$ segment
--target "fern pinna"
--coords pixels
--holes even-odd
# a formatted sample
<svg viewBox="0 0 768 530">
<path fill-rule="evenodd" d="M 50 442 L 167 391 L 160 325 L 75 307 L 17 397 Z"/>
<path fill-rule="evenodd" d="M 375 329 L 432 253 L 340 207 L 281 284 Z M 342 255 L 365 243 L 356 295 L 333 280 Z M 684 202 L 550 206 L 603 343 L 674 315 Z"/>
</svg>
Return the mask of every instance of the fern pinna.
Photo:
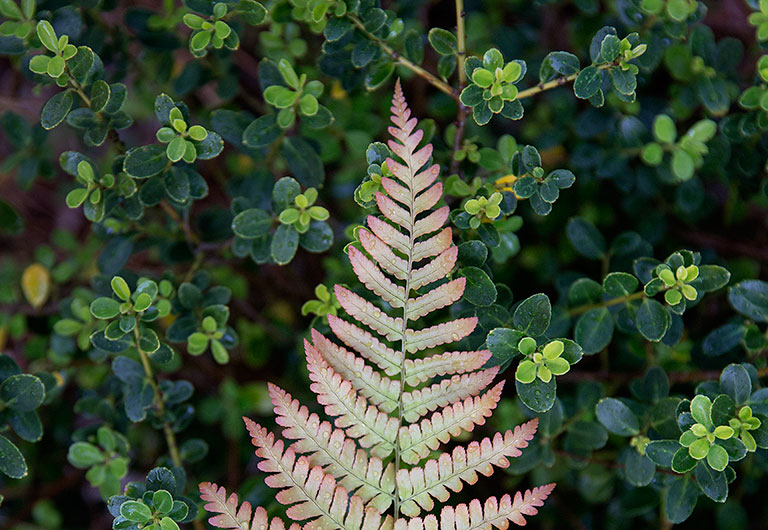
<svg viewBox="0 0 768 530">
<path fill-rule="evenodd" d="M 344 348 L 312 329 L 312 342 L 304 341 L 312 391 L 334 424 L 324 420 L 275 385 L 270 385 L 270 393 L 284 437 L 294 442 L 288 446 L 264 428 L 245 418 L 267 485 L 280 490 L 275 498 L 288 507 L 286 515 L 308 530 L 339 528 L 350 530 L 429 530 L 506 528 L 510 522 L 525 525 L 524 515 L 534 515 L 555 486 L 551 483 L 526 492 L 453 506 L 443 505 L 436 515 L 435 500 L 445 503 L 454 492 L 501 467 L 508 467 L 508 458 L 518 456 L 537 430 L 536 419 L 494 436 L 433 455 L 450 438 L 484 423 L 501 397 L 503 381 L 487 389 L 497 374 L 497 368 L 481 369 L 491 354 L 487 351 L 439 353 L 415 357 L 422 351 L 463 339 L 475 329 L 477 318 L 462 318 L 418 329 L 412 325 L 425 315 L 456 302 L 464 292 L 465 278 L 439 282 L 451 274 L 458 255 L 448 227 L 443 227 L 449 215 L 448 207 L 434 208 L 442 196 L 438 165 L 430 165 L 432 145 L 417 148 L 423 136 L 404 99 L 398 80 L 393 100 L 389 147 L 399 160 L 387 159 L 387 167 L 400 182 L 385 177 L 380 180 L 386 193 L 378 193 L 375 200 L 384 218 L 369 216 L 358 237 L 364 252 L 350 245 L 349 260 L 361 283 L 400 314 L 393 316 L 346 288 L 335 285 L 336 297 L 353 322 L 328 315 L 330 328 Z M 264 508 L 253 508 L 215 484 L 202 483 L 200 489 L 214 527 L 245 530 L 284 530 L 281 518 L 269 519 Z"/>
</svg>

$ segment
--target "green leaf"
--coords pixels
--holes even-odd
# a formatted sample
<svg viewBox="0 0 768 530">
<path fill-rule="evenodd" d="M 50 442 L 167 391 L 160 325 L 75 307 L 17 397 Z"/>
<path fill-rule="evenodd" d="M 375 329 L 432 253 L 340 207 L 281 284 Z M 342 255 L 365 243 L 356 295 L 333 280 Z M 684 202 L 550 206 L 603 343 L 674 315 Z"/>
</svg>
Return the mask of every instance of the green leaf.
<svg viewBox="0 0 768 530">
<path fill-rule="evenodd" d="M 428 34 L 428 40 L 437 53 L 441 55 L 452 55 L 457 53 L 458 46 L 456 37 L 452 32 L 439 28 L 432 28 Z"/>
<path fill-rule="evenodd" d="M 588 355 L 596 353 L 607 347 L 611 340 L 613 334 L 614 322 L 609 310 L 604 307 L 590 310 L 580 317 L 576 324 L 574 331 L 574 337 L 576 341 L 583 349 L 584 353 Z"/>
<path fill-rule="evenodd" d="M 551 305 L 549 299 L 545 294 L 540 293 L 531 296 L 520 303 L 515 310 L 513 316 L 513 323 L 515 328 L 531 336 L 538 336 L 544 334 L 549 327 L 551 316 Z"/>
<path fill-rule="evenodd" d="M 103 80 L 96 80 L 92 86 L 90 96 L 91 110 L 98 113 L 103 110 L 109 101 L 110 97 L 110 86 Z"/>
<path fill-rule="evenodd" d="M 128 520 L 132 522 L 143 524 L 152 518 L 152 513 L 150 508 L 142 502 L 130 500 L 123 503 L 120 508 L 120 514 Z"/>
<path fill-rule="evenodd" d="M 46 49 L 52 52 L 57 52 L 59 51 L 57 35 L 52 26 L 46 19 L 38 22 L 36 29 L 37 34 L 40 41 Z"/>
<path fill-rule="evenodd" d="M 581 99 L 588 99 L 597 94 L 600 89 L 602 82 L 602 73 L 596 66 L 587 66 L 579 72 L 574 83 L 574 94 Z"/>
<path fill-rule="evenodd" d="M 114 276 L 111 281 L 111 286 L 113 291 L 118 297 L 124 301 L 128 301 L 130 299 L 131 293 L 130 289 L 126 281 L 122 277 L 118 276 Z"/>
<path fill-rule="evenodd" d="M 173 507 L 173 498 L 171 494 L 166 490 L 159 490 L 154 492 L 153 497 L 153 502 L 154 508 L 162 514 L 169 514 Z"/>
<path fill-rule="evenodd" d="M 689 180 L 693 176 L 695 169 L 694 161 L 690 154 L 682 149 L 676 149 L 673 154 L 672 159 L 672 170 L 677 178 L 683 181 Z"/>
<path fill-rule="evenodd" d="M 768 282 L 757 280 L 746 280 L 737 284 L 731 288 L 728 294 L 728 298 L 733 308 L 741 314 L 749 318 L 758 322 L 768 322 Z"/>
<path fill-rule="evenodd" d="M 57 93 L 48 100 L 41 111 L 41 124 L 44 129 L 49 130 L 60 124 L 67 116 L 73 104 L 73 96 L 70 90 Z"/>
<path fill-rule="evenodd" d="M 96 299 L 91 303 L 90 310 L 93 316 L 99 319 L 112 319 L 120 313 L 120 303 L 116 300 L 106 297 L 101 297 Z"/>
<path fill-rule="evenodd" d="M 665 335 L 671 324 L 671 316 L 665 307 L 660 303 L 652 299 L 644 298 L 636 314 L 635 321 L 639 332 L 648 340 L 655 342 L 660 341 Z"/>
<path fill-rule="evenodd" d="M 136 178 L 147 178 L 156 175 L 164 170 L 168 165 L 168 160 L 165 147 L 158 144 L 149 145 L 130 149 L 127 153 L 123 163 L 123 170 L 130 176 Z"/>
<path fill-rule="evenodd" d="M 671 117 L 661 114 L 656 117 L 653 124 L 653 133 L 656 140 L 662 143 L 672 143 L 675 141 L 677 134 L 675 124 Z"/>
<path fill-rule="evenodd" d="M 76 442 L 69 447 L 67 458 L 70 463 L 77 468 L 82 469 L 86 469 L 97 464 L 104 463 L 105 457 L 100 449 L 91 443 L 79 441 L 81 442 Z"/>
<path fill-rule="evenodd" d="M 692 513 L 696 505 L 699 493 L 698 486 L 687 476 L 683 476 L 672 480 L 669 484 L 668 488 L 664 491 L 664 503 L 665 515 L 668 520 L 674 524 L 681 523 L 687 519 Z"/>
<path fill-rule="evenodd" d="M 273 85 L 266 88 L 264 92 L 264 99 L 270 104 L 278 108 L 286 108 L 292 106 L 297 100 L 299 96 L 299 92 L 279 85 Z"/>
<path fill-rule="evenodd" d="M 28 472 L 26 462 L 22 454 L 16 446 L 4 436 L 0 435 L 0 471 L 11 478 L 18 479 L 25 477 Z"/>
<path fill-rule="evenodd" d="M 272 225 L 272 218 L 266 211 L 256 208 L 251 208 L 241 212 L 233 219 L 231 227 L 233 231 L 237 236 L 249 239 L 265 236 L 270 232 Z"/>
<path fill-rule="evenodd" d="M 273 261 L 279 265 L 284 265 L 290 262 L 293 258 L 298 247 L 299 239 L 299 233 L 290 225 L 279 225 L 272 239 L 270 247 L 270 254 Z"/>
<path fill-rule="evenodd" d="M 706 396 L 699 394 L 692 399 L 690 405 L 690 412 L 695 421 L 702 424 L 706 427 L 712 426 L 711 411 L 712 403 L 710 399 Z"/>
<path fill-rule="evenodd" d="M 42 403 L 45 398 L 45 387 L 42 381 L 36 376 L 29 374 L 19 374 L 8 377 L 0 386 L 0 397 L 7 407 L 14 411 L 25 412 L 31 411 L 37 408 Z"/>
<path fill-rule="evenodd" d="M 619 39 L 616 35 L 607 35 L 603 40 L 600 46 L 600 53 L 603 62 L 613 62 L 618 56 L 621 51 L 621 43 Z"/>
<path fill-rule="evenodd" d="M 497 295 L 497 290 L 493 282 L 482 269 L 472 266 L 462 268 L 458 274 L 466 278 L 466 282 L 463 299 L 476 306 L 486 307 L 491 305 L 496 301 Z"/>
<path fill-rule="evenodd" d="M 567 237 L 574 248 L 578 253 L 585 257 L 593 259 L 600 259 L 605 255 L 606 249 L 606 242 L 604 237 L 595 226 L 584 218 L 574 217 L 568 220 L 566 228 Z"/>
<path fill-rule="evenodd" d="M 632 436 L 639 433 L 639 423 L 637 418 L 627 405 L 617 399 L 611 398 L 604 398 L 598 402 L 595 409 L 598 420 L 612 433 L 622 436 Z"/>
</svg>

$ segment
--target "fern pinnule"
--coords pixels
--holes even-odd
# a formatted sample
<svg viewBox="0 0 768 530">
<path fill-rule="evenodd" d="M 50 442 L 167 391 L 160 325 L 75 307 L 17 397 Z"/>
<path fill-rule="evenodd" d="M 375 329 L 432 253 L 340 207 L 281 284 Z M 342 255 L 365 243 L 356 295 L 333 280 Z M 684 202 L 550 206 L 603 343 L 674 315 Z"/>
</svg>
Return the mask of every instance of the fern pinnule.
<svg viewBox="0 0 768 530">
<path fill-rule="evenodd" d="M 279 490 L 275 499 L 288 507 L 285 514 L 306 529 L 385 530 L 457 530 L 505 528 L 511 523 L 525 525 L 525 515 L 534 515 L 555 486 L 551 484 L 513 495 L 445 507 L 452 494 L 507 465 L 532 439 L 539 423 L 536 419 L 507 431 L 433 455 L 452 438 L 485 423 L 501 397 L 504 381 L 493 384 L 498 368 L 482 369 L 491 354 L 487 351 L 427 351 L 469 337 L 478 323 L 474 316 L 423 325 L 420 320 L 461 299 L 467 283 L 464 277 L 451 277 L 459 255 L 447 223 L 448 206 L 437 207 L 443 191 L 438 164 L 431 164 L 432 145 L 421 146 L 423 134 L 405 101 L 398 80 L 392 105 L 391 156 L 385 160 L 392 177 L 384 177 L 375 201 L 382 216 L 370 215 L 358 234 L 359 243 L 348 246 L 348 258 L 368 296 L 337 284 L 333 290 L 348 319 L 327 315 L 334 341 L 315 330 L 304 344 L 311 388 L 329 421 L 323 419 L 276 386 L 268 386 L 283 437 L 292 441 L 288 446 L 264 428 L 245 418 L 267 485 Z M 212 483 L 199 486 L 214 526 L 247 530 L 285 530 L 280 520 L 268 520 L 262 508 L 253 512 L 248 502 L 237 508 L 237 498 Z"/>
</svg>

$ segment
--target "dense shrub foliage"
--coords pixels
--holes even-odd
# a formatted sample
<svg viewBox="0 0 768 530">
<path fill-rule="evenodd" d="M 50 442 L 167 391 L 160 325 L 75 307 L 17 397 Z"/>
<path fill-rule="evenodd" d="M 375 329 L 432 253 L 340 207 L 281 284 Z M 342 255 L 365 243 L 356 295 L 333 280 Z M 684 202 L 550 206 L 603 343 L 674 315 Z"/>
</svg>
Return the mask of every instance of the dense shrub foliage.
<svg viewBox="0 0 768 530">
<path fill-rule="evenodd" d="M 20 530 L 239 528 L 474 528 L 530 523 L 545 528 L 763 528 L 768 526 L 768 387 L 768 281 L 768 163 L 768 2 L 753 0 L 470 1 L 268 0 L 157 2 L 0 0 L 0 527 Z"/>
</svg>

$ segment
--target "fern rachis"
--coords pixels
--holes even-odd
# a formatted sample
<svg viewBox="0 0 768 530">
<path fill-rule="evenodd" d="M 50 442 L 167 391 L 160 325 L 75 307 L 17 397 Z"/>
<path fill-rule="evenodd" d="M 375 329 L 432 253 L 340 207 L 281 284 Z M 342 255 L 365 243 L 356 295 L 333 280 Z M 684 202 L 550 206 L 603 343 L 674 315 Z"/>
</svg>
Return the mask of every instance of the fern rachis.
<svg viewBox="0 0 768 530">
<path fill-rule="evenodd" d="M 367 227 L 359 230 L 359 246 L 348 247 L 351 266 L 365 288 L 398 312 L 396 317 L 355 292 L 337 285 L 334 292 L 350 321 L 329 314 L 328 322 L 338 344 L 314 330 L 305 348 L 312 390 L 332 423 L 322 419 L 274 384 L 268 387 L 284 437 L 294 442 L 288 445 L 249 419 L 245 419 L 269 486 L 279 490 L 276 499 L 288 507 L 286 514 L 308 530 L 339 528 L 347 530 L 414 530 L 506 528 L 510 522 L 524 526 L 524 515 L 534 515 L 555 486 L 551 484 L 521 493 L 451 506 L 443 505 L 453 493 L 508 464 L 508 459 L 518 456 L 533 437 L 539 422 L 535 420 L 431 458 L 431 453 L 457 435 L 485 423 L 501 397 L 503 381 L 489 387 L 498 369 L 481 369 L 489 357 L 488 351 L 466 352 L 446 351 L 423 356 L 418 352 L 455 342 L 473 332 L 477 318 L 461 318 L 422 328 L 412 327 L 419 319 L 459 300 L 464 292 L 465 278 L 449 279 L 458 255 L 447 226 L 448 207 L 435 208 L 442 195 L 442 183 L 438 182 L 439 165 L 429 165 L 433 146 L 420 147 L 422 133 L 406 104 L 398 80 L 393 100 L 389 147 L 399 160 L 388 158 L 386 164 L 396 179 L 382 177 L 383 192 L 376 193 L 376 203 L 383 217 L 368 216 Z M 253 509 L 215 484 L 204 483 L 199 486 L 214 527 L 247 530 L 283 530 L 286 524 L 278 518 L 269 519 L 264 508 Z"/>
</svg>

